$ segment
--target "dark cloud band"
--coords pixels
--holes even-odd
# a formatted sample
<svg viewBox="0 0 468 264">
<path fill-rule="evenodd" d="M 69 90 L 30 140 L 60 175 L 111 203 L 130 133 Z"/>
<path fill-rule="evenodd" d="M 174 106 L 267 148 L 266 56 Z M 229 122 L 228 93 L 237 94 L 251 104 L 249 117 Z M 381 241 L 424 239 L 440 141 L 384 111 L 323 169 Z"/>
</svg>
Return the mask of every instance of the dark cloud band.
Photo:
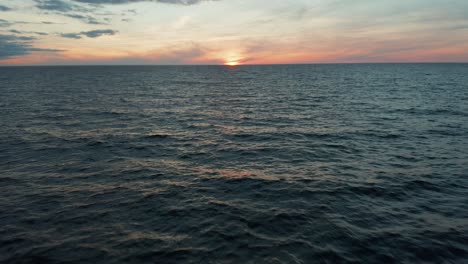
<svg viewBox="0 0 468 264">
<path fill-rule="evenodd" d="M 99 30 L 85 31 L 77 33 L 64 33 L 60 34 L 61 37 L 75 39 L 80 39 L 84 36 L 88 37 L 89 38 L 95 38 L 100 37 L 106 35 L 114 35 L 118 32 L 117 31 L 109 29 L 105 29 L 103 30 Z"/>
<path fill-rule="evenodd" d="M 0 11 L 7 12 L 5 11 L 10 11 L 13 9 L 8 7 L 7 6 L 1 5 L 0 5 Z"/>
<path fill-rule="evenodd" d="M 10 35 L 0 35 L 0 60 L 8 59 L 13 57 L 22 56 L 26 55 L 32 52 L 59 52 L 64 50 L 52 49 L 48 49 L 36 48 L 32 47 L 31 42 L 36 38 L 32 37 Z"/>
<path fill-rule="evenodd" d="M 72 18 L 80 20 L 85 23 L 97 25 L 98 24 L 107 24 L 105 19 L 101 20 L 97 18 L 96 7 L 101 7 L 104 5 L 117 5 L 144 2 L 164 3 L 168 4 L 185 5 L 185 6 L 198 4 L 202 2 L 215 1 L 218 0 L 34 0 L 38 9 L 63 15 Z"/>
</svg>

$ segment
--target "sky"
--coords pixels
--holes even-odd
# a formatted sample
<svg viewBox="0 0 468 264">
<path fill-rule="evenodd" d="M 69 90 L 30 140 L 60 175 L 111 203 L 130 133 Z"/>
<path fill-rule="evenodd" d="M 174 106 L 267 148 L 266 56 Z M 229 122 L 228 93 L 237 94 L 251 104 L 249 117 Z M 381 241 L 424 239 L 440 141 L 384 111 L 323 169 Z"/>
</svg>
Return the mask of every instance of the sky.
<svg viewBox="0 0 468 264">
<path fill-rule="evenodd" d="M 327 63 L 402 62 L 468 62 L 468 0 L 462 0 L 142 0 L 0 0 L 0 65 L 137 65 L 222 64 L 230 65 L 249 64 Z"/>
</svg>

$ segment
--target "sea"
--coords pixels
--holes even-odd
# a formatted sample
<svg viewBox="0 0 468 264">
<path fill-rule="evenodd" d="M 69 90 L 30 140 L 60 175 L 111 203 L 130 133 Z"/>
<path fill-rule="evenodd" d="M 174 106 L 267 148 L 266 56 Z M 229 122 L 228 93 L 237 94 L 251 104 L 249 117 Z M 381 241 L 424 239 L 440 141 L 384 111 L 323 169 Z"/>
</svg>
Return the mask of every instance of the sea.
<svg viewBox="0 0 468 264">
<path fill-rule="evenodd" d="M 315 65 L 213 66 L 102 66 L 0 67 L 0 263 L 9 263 L 382 263 L 468 263 L 468 64 L 321 64 Z"/>
</svg>

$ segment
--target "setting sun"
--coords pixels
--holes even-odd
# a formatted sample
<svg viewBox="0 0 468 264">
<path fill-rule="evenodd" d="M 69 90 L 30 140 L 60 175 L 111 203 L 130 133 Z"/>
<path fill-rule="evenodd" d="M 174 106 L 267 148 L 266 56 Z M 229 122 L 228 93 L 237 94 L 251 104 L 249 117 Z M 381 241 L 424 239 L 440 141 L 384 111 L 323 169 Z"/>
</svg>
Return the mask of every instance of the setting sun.
<svg viewBox="0 0 468 264">
<path fill-rule="evenodd" d="M 224 63 L 226 64 L 224 65 L 231 66 L 238 66 L 239 64 L 239 62 L 237 61 L 229 61 Z"/>
<path fill-rule="evenodd" d="M 240 65 L 242 60 L 243 60 L 242 56 L 240 56 L 237 52 L 233 52 L 226 56 L 224 60 L 224 65 L 229 66 L 236 66 Z"/>
</svg>

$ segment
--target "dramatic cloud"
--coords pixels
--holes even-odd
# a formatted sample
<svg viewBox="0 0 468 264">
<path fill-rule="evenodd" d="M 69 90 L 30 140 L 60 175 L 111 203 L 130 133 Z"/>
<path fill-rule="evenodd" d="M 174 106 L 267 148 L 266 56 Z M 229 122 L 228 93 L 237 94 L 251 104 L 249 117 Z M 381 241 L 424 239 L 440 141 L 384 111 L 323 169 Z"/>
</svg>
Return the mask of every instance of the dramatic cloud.
<svg viewBox="0 0 468 264">
<path fill-rule="evenodd" d="M 35 39 L 34 37 L 18 36 L 14 35 L 0 35 L 0 60 L 8 59 L 9 58 L 19 56 L 23 56 L 28 54 L 32 52 L 58 52 L 63 50 L 52 49 L 48 49 L 36 48 L 32 47 L 31 41 Z"/>
<path fill-rule="evenodd" d="M 118 32 L 110 29 L 106 29 L 104 30 L 99 30 L 85 31 L 78 33 L 63 33 L 59 35 L 65 38 L 77 39 L 81 39 L 84 35 L 85 36 L 89 38 L 95 38 L 106 35 L 114 35 Z"/>
<path fill-rule="evenodd" d="M 7 11 L 11 11 L 13 9 L 6 6 L 0 5 L 0 11 L 4 11 L 3 12 Z"/>
</svg>

